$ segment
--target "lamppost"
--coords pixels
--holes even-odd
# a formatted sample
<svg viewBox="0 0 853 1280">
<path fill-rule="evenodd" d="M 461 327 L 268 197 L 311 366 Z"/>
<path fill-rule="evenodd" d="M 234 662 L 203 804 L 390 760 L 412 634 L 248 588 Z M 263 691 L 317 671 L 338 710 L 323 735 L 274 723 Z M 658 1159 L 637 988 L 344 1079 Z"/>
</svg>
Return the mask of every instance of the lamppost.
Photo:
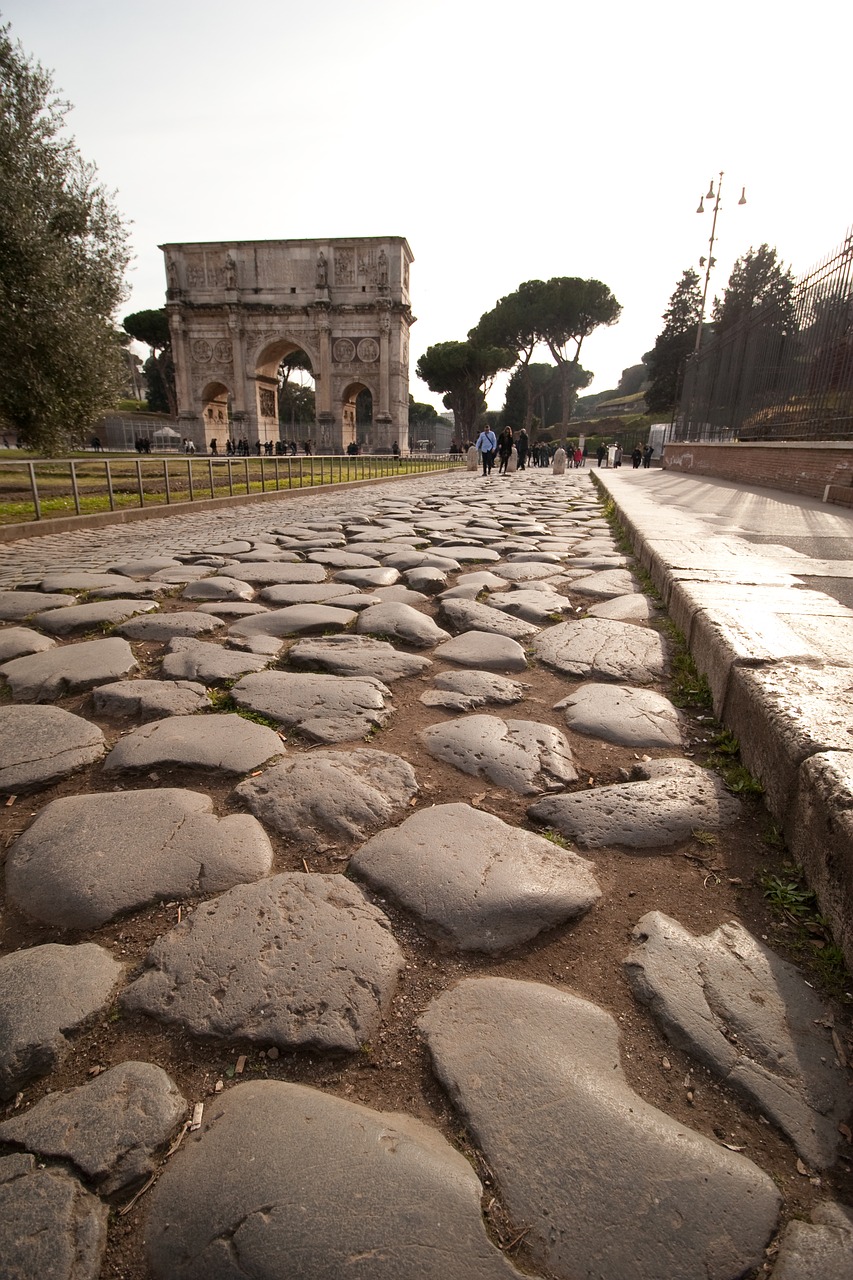
<svg viewBox="0 0 853 1280">
<path fill-rule="evenodd" d="M 721 170 L 715 194 L 713 180 L 711 180 L 707 194 L 701 197 L 696 213 L 701 214 L 705 213 L 704 200 L 714 200 L 712 224 L 709 246 L 708 258 L 701 257 L 699 263 L 700 267 L 706 267 L 702 301 L 694 351 L 694 355 L 698 353 L 700 348 L 709 283 L 710 273 L 716 262 L 713 253 L 716 236 L 716 226 L 719 212 L 724 173 Z M 744 186 L 738 204 L 740 206 L 747 204 Z"/>
</svg>

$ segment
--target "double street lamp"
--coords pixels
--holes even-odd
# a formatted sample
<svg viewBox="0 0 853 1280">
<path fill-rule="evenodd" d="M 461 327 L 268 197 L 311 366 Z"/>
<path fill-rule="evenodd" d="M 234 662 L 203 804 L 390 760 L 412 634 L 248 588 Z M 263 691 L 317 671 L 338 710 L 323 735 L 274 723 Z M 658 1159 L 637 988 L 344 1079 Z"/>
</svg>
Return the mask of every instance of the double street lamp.
<svg viewBox="0 0 853 1280">
<path fill-rule="evenodd" d="M 708 193 L 701 197 L 696 213 L 701 214 L 705 212 L 704 200 L 714 200 L 711 233 L 709 243 L 709 250 L 707 260 L 704 256 L 699 259 L 699 267 L 706 267 L 701 307 L 694 351 L 696 355 L 700 348 L 711 269 L 715 266 L 716 260 L 713 255 L 724 173 L 721 171 L 718 178 L 717 189 L 715 194 L 713 179 L 710 183 Z M 746 205 L 745 187 L 744 186 L 738 205 Z"/>
</svg>

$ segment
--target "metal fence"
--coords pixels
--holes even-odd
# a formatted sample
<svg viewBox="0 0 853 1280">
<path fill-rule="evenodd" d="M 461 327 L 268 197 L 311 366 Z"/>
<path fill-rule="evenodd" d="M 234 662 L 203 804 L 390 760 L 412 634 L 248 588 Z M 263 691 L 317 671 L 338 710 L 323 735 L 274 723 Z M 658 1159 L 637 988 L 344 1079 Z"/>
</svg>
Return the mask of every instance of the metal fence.
<svg viewBox="0 0 853 1280">
<path fill-rule="evenodd" d="M 796 282 L 788 304 L 769 303 L 755 309 L 727 332 L 710 340 L 704 350 L 688 361 L 673 440 L 840 440 L 853 438 L 853 230 L 842 245 Z"/>
<path fill-rule="evenodd" d="M 0 523 L 46 519 L 65 515 L 192 502 L 206 499 L 337 484 L 360 480 L 417 475 L 463 465 L 465 456 L 433 455 L 401 458 L 393 455 L 321 456 L 294 457 L 282 456 L 123 458 L 95 454 L 91 458 L 21 461 L 0 459 Z"/>
</svg>

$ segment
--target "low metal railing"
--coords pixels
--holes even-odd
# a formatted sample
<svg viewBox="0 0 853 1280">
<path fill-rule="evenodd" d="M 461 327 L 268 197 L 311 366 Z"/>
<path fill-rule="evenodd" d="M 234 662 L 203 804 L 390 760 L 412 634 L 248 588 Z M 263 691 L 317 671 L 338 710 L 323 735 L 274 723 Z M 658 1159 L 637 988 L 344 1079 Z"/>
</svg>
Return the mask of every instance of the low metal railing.
<svg viewBox="0 0 853 1280">
<path fill-rule="evenodd" d="M 440 455 L 397 457 L 393 455 L 240 456 L 120 458 L 100 455 L 84 458 L 29 460 L 0 459 L 0 523 L 42 519 L 69 514 L 83 515 L 96 511 L 188 503 L 212 498 L 331 485 L 360 480 L 417 475 L 464 465 L 462 455 Z"/>
</svg>

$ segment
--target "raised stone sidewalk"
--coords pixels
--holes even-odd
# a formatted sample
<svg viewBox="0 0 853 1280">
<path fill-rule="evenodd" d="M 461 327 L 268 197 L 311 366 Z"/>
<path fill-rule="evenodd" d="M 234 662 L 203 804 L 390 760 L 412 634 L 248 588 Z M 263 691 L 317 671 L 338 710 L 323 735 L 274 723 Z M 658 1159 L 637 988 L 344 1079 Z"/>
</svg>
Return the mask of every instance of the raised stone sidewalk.
<svg viewBox="0 0 853 1280">
<path fill-rule="evenodd" d="M 762 938 L 759 818 L 702 764 L 702 722 L 669 701 L 669 649 L 655 610 L 613 538 L 590 473 L 529 471 L 487 481 L 466 472 L 199 512 L 0 545 L 0 839 L 5 851 L 0 990 L 0 1272 L 23 1279 L 232 1280 L 236 1277 L 474 1280 L 538 1274 L 551 1280 L 736 1280 L 743 1276 L 851 1280 L 850 1021 Z M 847 811 L 825 805 L 848 775 L 850 610 L 809 591 L 771 555 L 664 526 L 653 497 L 663 473 L 602 474 L 649 570 L 690 642 L 797 852 L 822 813 L 829 855 L 846 856 Z"/>
<path fill-rule="evenodd" d="M 685 636 L 696 665 L 709 681 L 718 718 L 739 738 L 742 761 L 764 786 L 768 808 L 781 827 L 793 858 L 802 866 L 852 970 L 853 956 L 853 514 L 806 499 L 719 482 L 706 484 L 656 470 L 638 480 L 636 472 L 595 472 L 614 503 L 638 561 L 662 595 L 669 615 Z"/>
</svg>

